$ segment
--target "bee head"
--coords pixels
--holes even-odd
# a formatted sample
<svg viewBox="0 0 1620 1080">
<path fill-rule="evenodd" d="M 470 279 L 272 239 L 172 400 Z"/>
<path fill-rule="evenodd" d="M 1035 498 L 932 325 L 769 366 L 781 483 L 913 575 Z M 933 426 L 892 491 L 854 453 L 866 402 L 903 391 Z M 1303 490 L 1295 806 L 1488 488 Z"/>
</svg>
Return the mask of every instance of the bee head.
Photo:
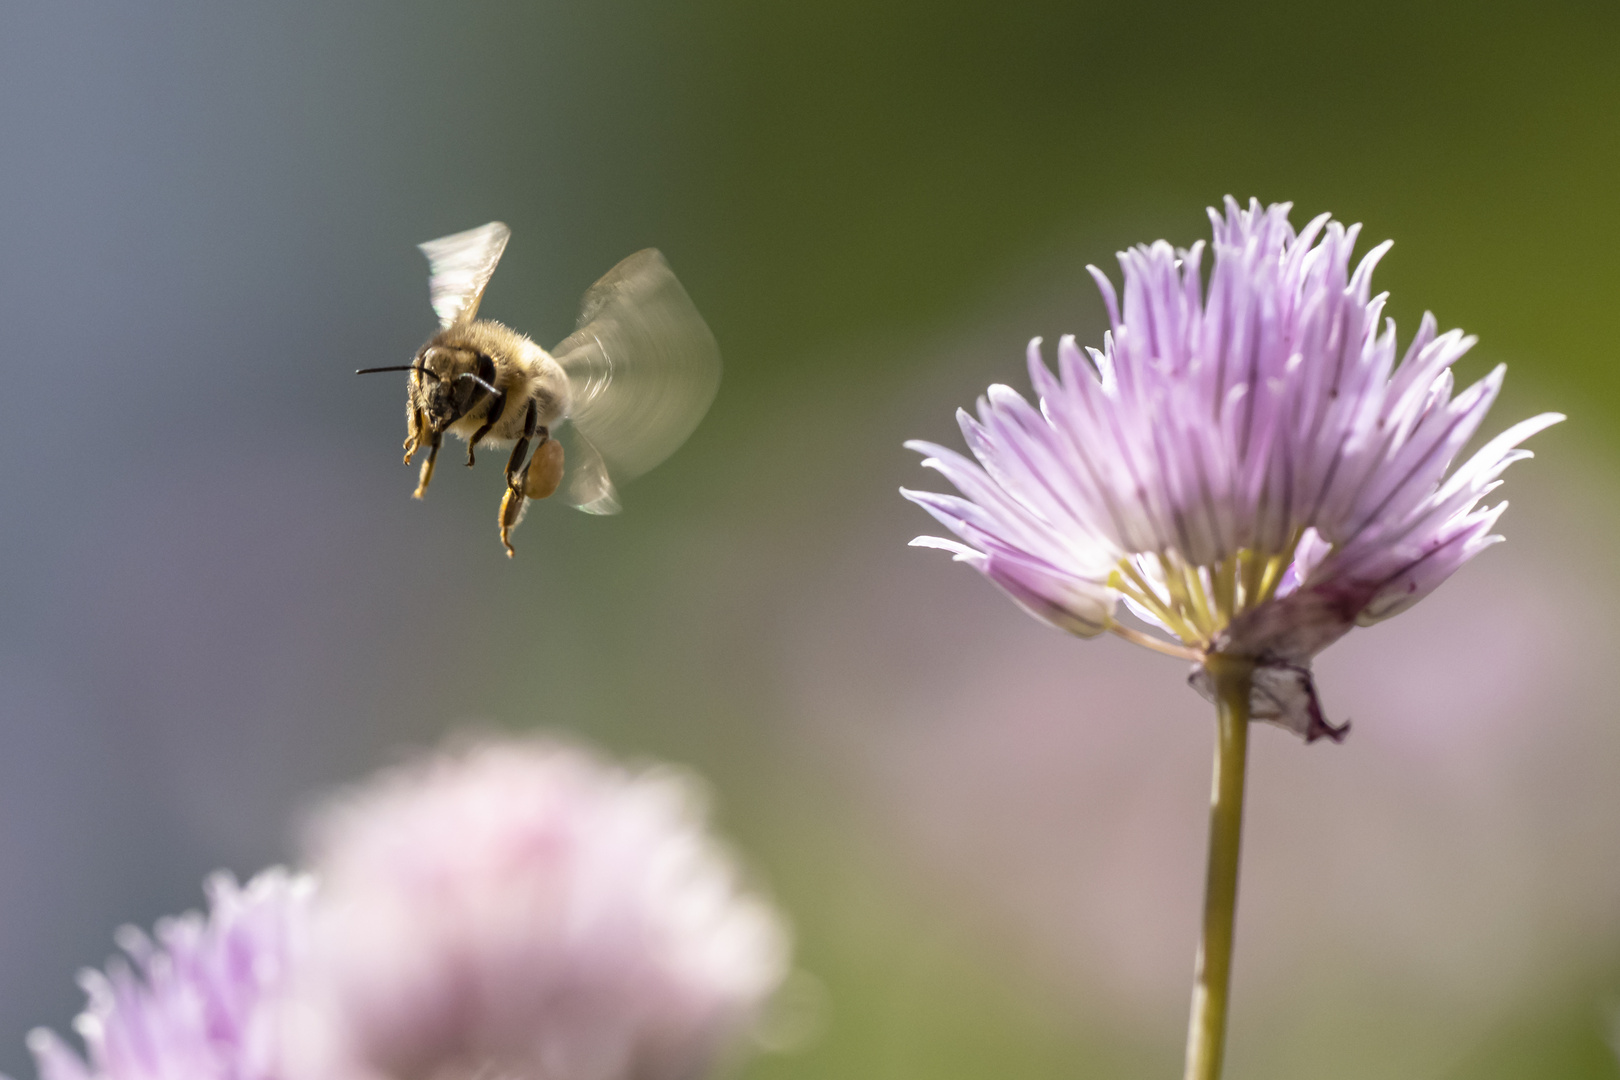
<svg viewBox="0 0 1620 1080">
<path fill-rule="evenodd" d="M 424 348 L 413 364 L 411 396 L 421 410 L 431 430 L 440 433 L 466 414 L 484 392 L 495 393 L 490 381 L 494 374 L 490 360 L 475 350 L 462 347 L 437 345 Z"/>
<path fill-rule="evenodd" d="M 404 371 L 411 373 L 408 389 L 409 404 L 412 416 L 419 415 L 431 434 L 440 434 L 469 412 L 484 394 L 495 395 L 500 393 L 495 385 L 497 374 L 494 362 L 489 355 L 472 348 L 429 344 L 420 351 L 411 364 L 357 369 L 357 374 Z"/>
</svg>

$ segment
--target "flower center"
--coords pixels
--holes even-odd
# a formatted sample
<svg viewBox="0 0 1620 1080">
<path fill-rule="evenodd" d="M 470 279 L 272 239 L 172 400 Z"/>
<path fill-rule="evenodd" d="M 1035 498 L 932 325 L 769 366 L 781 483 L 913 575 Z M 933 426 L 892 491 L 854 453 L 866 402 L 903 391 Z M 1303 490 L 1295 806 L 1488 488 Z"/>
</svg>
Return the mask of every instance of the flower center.
<svg viewBox="0 0 1620 1080">
<path fill-rule="evenodd" d="M 1107 583 L 1129 601 L 1139 615 L 1145 615 L 1177 637 L 1184 644 L 1203 651 L 1209 648 L 1217 637 L 1236 617 L 1276 597 L 1300 540 L 1299 533 L 1291 536 L 1281 552 L 1244 548 L 1211 564 L 1190 564 L 1175 552 L 1138 554 L 1121 559 Z"/>
</svg>

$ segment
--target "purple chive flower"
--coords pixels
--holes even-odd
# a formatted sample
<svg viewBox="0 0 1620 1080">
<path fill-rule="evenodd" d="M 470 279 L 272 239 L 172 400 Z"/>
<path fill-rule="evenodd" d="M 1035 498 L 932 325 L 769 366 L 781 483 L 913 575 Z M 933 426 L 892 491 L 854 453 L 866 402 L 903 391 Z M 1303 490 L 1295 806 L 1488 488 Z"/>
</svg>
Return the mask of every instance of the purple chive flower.
<svg viewBox="0 0 1620 1080">
<path fill-rule="evenodd" d="M 384 775 L 330 808 L 312 830 L 314 853 L 322 884 L 309 1008 L 330 1030 L 327 1064 L 314 1075 L 405 1080 L 486 1077 L 521 1080 L 687 1080 L 701 1075 L 744 1035 L 786 972 L 787 934 L 772 907 L 744 890 L 731 860 L 706 830 L 701 802 L 689 781 L 667 770 L 629 771 L 578 750 L 534 740 L 475 743 Z"/>
<path fill-rule="evenodd" d="M 48 1030 L 36 1029 L 28 1039 L 42 1080 L 286 1080 L 285 1009 L 303 946 L 312 882 L 272 868 L 241 887 L 227 874 L 216 875 L 207 882 L 210 911 L 206 917 L 196 912 L 158 923 L 153 939 L 131 926 L 120 931 L 116 939 L 129 958 L 111 961 L 105 973 L 91 970 L 81 974 L 89 1005 L 74 1023 L 87 1051 L 84 1058 Z"/>
<path fill-rule="evenodd" d="M 1502 385 L 1503 366 L 1454 397 L 1451 365 L 1476 342 L 1456 329 L 1440 335 L 1429 313 L 1397 365 L 1394 321 L 1380 322 L 1385 295 L 1370 296 L 1371 273 L 1390 243 L 1379 244 L 1351 268 L 1359 225 L 1346 227 L 1323 213 L 1297 234 L 1288 220 L 1289 204 L 1243 208 L 1228 197 L 1224 217 L 1211 209 L 1213 265 L 1202 286 L 1203 242 L 1181 251 L 1162 241 L 1121 253 L 1124 296 L 1093 266 L 1112 325 L 1099 352 L 1061 339 L 1055 376 L 1032 340 L 1027 360 L 1039 410 L 1008 386 L 992 385 L 973 416 L 957 413 L 972 459 L 930 442 L 908 442 L 962 494 L 904 491 L 960 539 L 920 537 L 913 544 L 942 548 L 981 571 L 1034 616 L 1084 638 L 1108 631 L 1196 661 L 1221 653 L 1256 661 L 1250 710 L 1307 738 L 1343 735 L 1322 716 L 1310 674 L 1311 658 L 1356 625 L 1369 625 L 1410 607 L 1498 537 L 1491 531 L 1505 504 L 1479 506 L 1509 464 L 1532 455 L 1517 444 L 1563 418 L 1548 412 L 1509 427 L 1448 476 L 1451 461 L 1475 433 Z M 1114 617 L 1121 598 L 1133 613 L 1182 644 L 1120 625 Z M 1191 680 L 1208 697 L 1214 692 L 1202 665 Z"/>
</svg>

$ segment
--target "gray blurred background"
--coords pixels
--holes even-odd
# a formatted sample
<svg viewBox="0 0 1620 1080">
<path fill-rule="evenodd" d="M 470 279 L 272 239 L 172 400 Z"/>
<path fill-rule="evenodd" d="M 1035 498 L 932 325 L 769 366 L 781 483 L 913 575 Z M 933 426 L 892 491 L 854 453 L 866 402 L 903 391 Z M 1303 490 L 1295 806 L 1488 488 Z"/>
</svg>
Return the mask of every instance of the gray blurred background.
<svg viewBox="0 0 1620 1080">
<path fill-rule="evenodd" d="M 711 778 L 721 825 L 794 917 L 803 966 L 823 1002 L 815 1040 L 750 1066 L 750 1078 L 1166 1077 L 1177 1073 L 1198 918 L 1210 722 L 1176 664 L 1115 641 L 1074 642 L 1029 621 L 969 571 L 903 544 L 931 523 L 893 489 L 930 482 L 901 440 L 952 437 L 951 411 L 997 379 L 1023 386 L 1022 347 L 1030 335 L 1100 337 L 1102 309 L 1082 268 L 1131 242 L 1207 236 L 1202 208 L 1228 194 L 1297 202 L 1296 224 L 1325 209 L 1398 243 L 1376 278 L 1407 336 L 1425 307 L 1483 337 L 1462 376 L 1510 361 L 1509 389 L 1486 432 L 1543 407 L 1571 414 L 1510 477 L 1509 539 L 1410 614 L 1337 645 L 1320 666 L 1328 708 L 1357 725 L 1345 746 L 1305 746 L 1269 728 L 1256 741 L 1229 1072 L 1242 1077 L 1613 1077 L 1620 1002 L 1620 727 L 1613 714 L 1620 313 L 1620 8 L 1613 3 L 1348 5 L 744 3 L 62 3 L 0 9 L 0 308 L 6 329 L 0 523 L 0 1069 L 26 1079 L 25 1030 L 77 1012 L 73 970 L 106 958 L 113 928 L 195 906 L 204 873 L 289 860 L 307 801 L 459 726 L 566 729 L 630 757 L 683 761 Z M 579 293 L 630 250 L 662 247 L 718 336 L 728 367 L 715 407 L 683 451 L 626 491 L 618 519 L 538 506 L 506 560 L 495 537 L 500 456 L 466 472 L 451 457 L 423 504 L 401 462 L 403 386 L 353 367 L 405 362 L 434 326 L 418 242 L 498 217 L 515 233 L 482 310 L 551 344 L 570 331 Z"/>
</svg>

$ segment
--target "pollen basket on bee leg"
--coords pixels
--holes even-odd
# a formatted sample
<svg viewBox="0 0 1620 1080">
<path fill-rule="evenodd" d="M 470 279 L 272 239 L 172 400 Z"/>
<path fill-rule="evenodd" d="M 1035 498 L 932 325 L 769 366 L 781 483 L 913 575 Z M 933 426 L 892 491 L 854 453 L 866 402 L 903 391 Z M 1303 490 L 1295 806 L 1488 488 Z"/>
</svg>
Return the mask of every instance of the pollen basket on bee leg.
<svg viewBox="0 0 1620 1080">
<path fill-rule="evenodd" d="M 564 470 L 564 453 L 561 444 L 556 439 L 547 439 L 535 452 L 524 474 L 523 492 L 530 499 L 542 499 L 551 496 L 560 486 Z"/>
</svg>

